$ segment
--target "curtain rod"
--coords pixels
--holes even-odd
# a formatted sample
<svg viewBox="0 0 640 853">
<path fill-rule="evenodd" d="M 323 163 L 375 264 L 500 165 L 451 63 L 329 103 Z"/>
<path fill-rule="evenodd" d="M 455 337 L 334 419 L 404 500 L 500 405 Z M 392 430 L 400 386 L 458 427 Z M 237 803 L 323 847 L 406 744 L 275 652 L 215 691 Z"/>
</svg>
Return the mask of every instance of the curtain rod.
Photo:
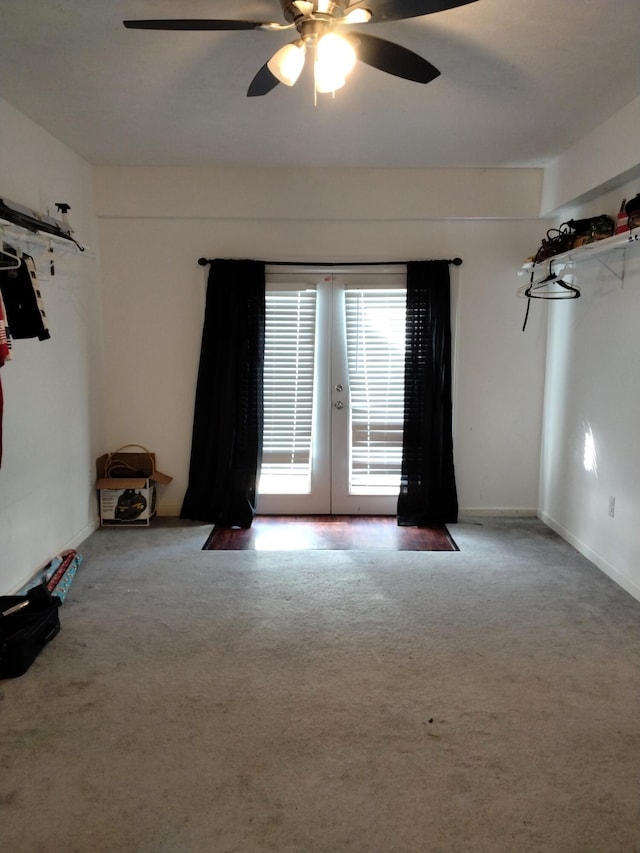
<svg viewBox="0 0 640 853">
<path fill-rule="evenodd" d="M 406 261 L 352 262 L 321 262 L 299 261 L 267 261 L 266 263 L 271 266 L 310 266 L 327 267 L 360 266 L 382 266 L 401 265 L 407 263 Z M 462 265 L 463 261 L 459 256 L 451 259 L 441 259 L 451 265 L 458 266 Z M 212 263 L 214 259 L 209 259 L 202 257 L 198 259 L 199 266 L 205 266 Z"/>
</svg>

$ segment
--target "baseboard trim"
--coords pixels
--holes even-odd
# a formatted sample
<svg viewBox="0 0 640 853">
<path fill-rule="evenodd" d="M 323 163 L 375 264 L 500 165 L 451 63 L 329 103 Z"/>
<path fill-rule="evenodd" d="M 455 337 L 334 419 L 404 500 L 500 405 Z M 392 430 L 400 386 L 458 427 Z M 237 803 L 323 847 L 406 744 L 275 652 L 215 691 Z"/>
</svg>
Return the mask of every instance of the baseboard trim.
<svg viewBox="0 0 640 853">
<path fill-rule="evenodd" d="M 64 550 L 71 549 L 75 549 L 93 533 L 98 529 L 100 525 L 99 518 L 96 517 L 80 531 L 76 534 L 62 547 L 58 553 Z"/>
<path fill-rule="evenodd" d="M 459 507 L 459 515 L 464 516 L 507 517 L 537 517 L 538 513 L 536 508 L 519 507 L 491 507 L 487 508 L 483 507 Z M 157 515 L 160 517 L 180 517 L 181 505 L 175 504 L 164 504 L 157 507 Z"/>
<path fill-rule="evenodd" d="M 483 507 L 459 507 L 459 515 L 478 517 L 538 517 L 537 509 L 533 508 L 492 507 L 487 508 Z"/>
<path fill-rule="evenodd" d="M 37 569 L 28 576 L 20 583 L 14 586 L 7 594 L 12 595 L 16 594 L 30 583 L 33 579 L 38 577 L 46 566 L 50 563 L 52 559 L 67 550 L 75 549 L 99 528 L 99 520 L 97 517 L 88 524 L 73 536 L 61 547 L 57 550 Z"/>
<path fill-rule="evenodd" d="M 156 512 L 157 516 L 162 517 L 171 517 L 176 518 L 180 517 L 181 504 L 163 504 L 162 506 L 158 505 Z"/>
<path fill-rule="evenodd" d="M 605 574 L 636 599 L 640 601 L 640 585 L 627 575 L 619 570 L 589 546 L 545 513 L 539 510 L 538 516 L 545 524 L 557 533 Z"/>
</svg>

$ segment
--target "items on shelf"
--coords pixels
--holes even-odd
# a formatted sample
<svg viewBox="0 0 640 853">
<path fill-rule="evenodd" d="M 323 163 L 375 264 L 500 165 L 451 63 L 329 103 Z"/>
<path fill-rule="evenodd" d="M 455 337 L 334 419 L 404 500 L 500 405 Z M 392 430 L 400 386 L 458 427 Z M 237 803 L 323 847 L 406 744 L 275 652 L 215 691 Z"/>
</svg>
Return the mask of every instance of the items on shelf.
<svg viewBox="0 0 640 853">
<path fill-rule="evenodd" d="M 576 268 L 581 262 L 593 259 L 600 261 L 612 275 L 623 281 L 625 270 L 624 262 L 629 248 L 639 247 L 640 243 L 640 233 L 633 233 L 634 223 L 630 227 L 602 237 L 596 237 L 585 242 L 572 240 L 569 227 L 562 231 L 563 237 L 570 245 L 564 247 L 559 251 L 544 257 L 529 258 L 522 267 L 519 275 L 526 275 L 529 281 L 518 289 L 517 295 L 527 299 L 527 307 L 522 330 L 526 328 L 531 299 L 555 300 L 579 298 L 581 294 L 576 282 Z M 604 258 L 612 253 L 619 254 L 623 260 L 619 271 Z M 640 193 L 637 197 L 637 207 L 632 207 L 632 211 L 636 210 L 635 224 L 640 226 Z M 593 220 L 569 220 L 580 227 Z M 625 212 L 629 205 L 623 201 Z M 563 270 L 562 275 L 557 271 Z"/>
<path fill-rule="evenodd" d="M 558 227 L 549 229 L 535 253 L 526 260 L 525 266 L 535 265 L 555 256 L 610 237 L 630 232 L 640 227 L 640 192 L 632 200 L 623 199 L 615 219 L 607 214 L 602 214 L 581 219 L 569 219 Z M 637 235 L 630 234 L 634 239 Z"/>
<path fill-rule="evenodd" d="M 625 209 L 626 203 L 626 199 L 623 199 L 621 203 L 620 209 L 617 215 L 614 233 L 617 235 L 629 231 L 628 215 Z"/>
<path fill-rule="evenodd" d="M 625 204 L 624 209 L 627 216 L 627 220 L 628 230 L 640 227 L 640 193 Z"/>
<path fill-rule="evenodd" d="M 531 259 L 534 264 L 569 250 L 592 242 L 610 237 L 614 234 L 615 222 L 610 216 L 603 214 L 598 216 L 576 220 L 572 219 L 563 223 L 557 228 L 549 229 L 538 250 Z"/>
</svg>

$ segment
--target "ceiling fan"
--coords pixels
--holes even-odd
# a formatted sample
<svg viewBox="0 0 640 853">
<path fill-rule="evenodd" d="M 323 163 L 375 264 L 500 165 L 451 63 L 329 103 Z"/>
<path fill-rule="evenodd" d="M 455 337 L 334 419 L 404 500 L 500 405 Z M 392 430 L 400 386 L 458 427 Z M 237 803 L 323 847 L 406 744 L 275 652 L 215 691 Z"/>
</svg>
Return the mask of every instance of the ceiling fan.
<svg viewBox="0 0 640 853">
<path fill-rule="evenodd" d="M 123 26 L 133 29 L 184 31 L 217 31 L 262 30 L 277 32 L 292 29 L 297 30 L 297 38 L 276 51 L 255 75 L 246 94 L 250 97 L 266 95 L 280 83 L 293 87 L 301 72 L 309 49 L 314 55 L 315 93 L 332 93 L 343 86 L 347 76 L 358 60 L 394 76 L 425 84 L 440 76 L 440 71 L 419 55 L 397 44 L 352 29 L 353 25 L 382 23 L 430 14 L 469 4 L 477 0 L 279 0 L 286 23 L 262 21 L 216 19 L 170 19 L 126 20 Z"/>
</svg>

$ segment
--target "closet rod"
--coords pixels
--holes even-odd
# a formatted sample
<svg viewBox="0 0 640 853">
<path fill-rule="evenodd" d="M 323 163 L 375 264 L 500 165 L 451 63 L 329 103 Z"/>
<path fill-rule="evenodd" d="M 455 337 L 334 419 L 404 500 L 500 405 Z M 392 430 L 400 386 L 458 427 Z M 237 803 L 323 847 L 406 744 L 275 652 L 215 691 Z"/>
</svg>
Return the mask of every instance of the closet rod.
<svg viewBox="0 0 640 853">
<path fill-rule="evenodd" d="M 266 263 L 271 266 L 297 266 L 332 267 L 355 266 L 383 266 L 404 265 L 407 261 L 385 261 L 373 262 L 369 261 L 353 262 L 333 262 L 287 261 L 267 261 Z M 456 266 L 460 266 L 463 262 L 461 258 L 456 257 L 451 259 L 443 259 L 446 263 Z M 199 266 L 205 266 L 212 263 L 214 259 L 209 259 L 202 257 L 198 259 Z"/>
</svg>

